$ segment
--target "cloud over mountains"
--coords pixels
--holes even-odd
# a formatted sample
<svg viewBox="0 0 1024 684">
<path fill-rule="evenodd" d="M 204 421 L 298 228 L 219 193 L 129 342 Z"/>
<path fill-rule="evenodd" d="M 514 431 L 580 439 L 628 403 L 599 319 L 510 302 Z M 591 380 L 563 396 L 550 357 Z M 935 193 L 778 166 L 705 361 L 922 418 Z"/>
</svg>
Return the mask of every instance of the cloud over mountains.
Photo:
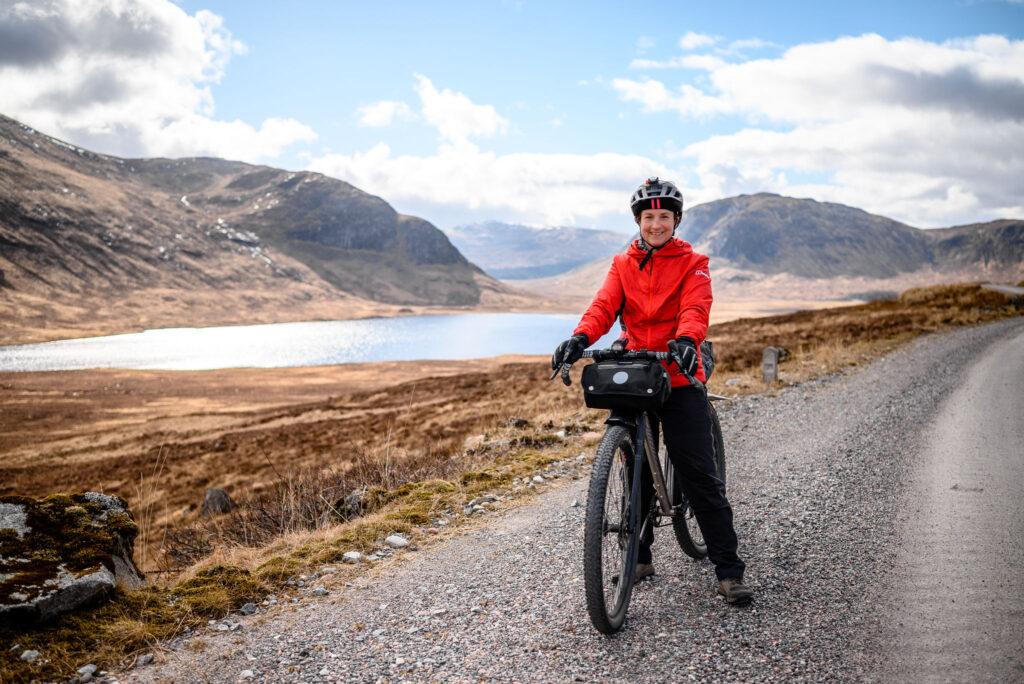
<svg viewBox="0 0 1024 684">
<path fill-rule="evenodd" d="M 938 44 L 913 38 L 890 40 L 870 34 L 792 47 L 777 57 L 728 63 L 715 54 L 693 54 L 675 58 L 679 69 L 704 71 L 696 77 L 684 72 L 674 88 L 652 78 L 613 80 L 612 86 L 624 101 L 634 102 L 647 112 L 675 111 L 681 119 L 735 116 L 746 120 L 742 130 L 687 145 L 678 156 L 694 164 L 704 191 L 717 196 L 770 189 L 862 206 L 885 207 L 890 214 L 936 225 L 955 215 L 967 219 L 974 213 L 1022 214 L 1019 178 L 1024 176 L 1024 43 L 993 34 Z M 822 175 L 820 183 L 802 184 L 790 182 L 787 175 Z"/>
<path fill-rule="evenodd" d="M 937 42 L 914 37 L 892 38 L 870 33 L 784 46 L 756 37 L 725 37 L 688 31 L 667 45 L 649 36 L 623 35 L 628 52 L 602 64 L 603 74 L 575 73 L 561 93 L 535 91 L 528 74 L 494 73 L 493 82 L 508 83 L 515 100 L 464 85 L 473 65 L 442 73 L 416 67 L 373 97 L 353 92 L 336 118 L 359 133 L 340 146 L 323 141 L 331 132 L 283 115 L 252 121 L 217 117 L 213 94 L 235 59 L 243 59 L 247 49 L 218 15 L 204 9 L 191 15 L 168 0 L 40 0 L 0 4 L 0 112 L 82 146 L 125 157 L 208 156 L 269 163 L 289 153 L 306 168 L 330 174 L 381 196 L 405 210 L 449 225 L 489 219 L 536 225 L 586 225 L 630 227 L 624 204 L 633 185 L 655 174 L 679 182 L 689 205 L 743 193 L 772 192 L 858 206 L 916 225 L 937 226 L 1024 215 L 1019 178 L 1024 177 L 1024 42 L 1001 35 L 980 35 Z M 581 115 L 605 123 L 585 141 L 559 146 L 580 129 L 581 112 L 567 110 L 567 100 L 585 100 L 592 109 Z M 292 61 L 295 55 L 283 55 L 289 69 L 324 69 L 324 79 L 358 66 Z M 545 138 L 540 127 L 560 134 Z"/>
</svg>

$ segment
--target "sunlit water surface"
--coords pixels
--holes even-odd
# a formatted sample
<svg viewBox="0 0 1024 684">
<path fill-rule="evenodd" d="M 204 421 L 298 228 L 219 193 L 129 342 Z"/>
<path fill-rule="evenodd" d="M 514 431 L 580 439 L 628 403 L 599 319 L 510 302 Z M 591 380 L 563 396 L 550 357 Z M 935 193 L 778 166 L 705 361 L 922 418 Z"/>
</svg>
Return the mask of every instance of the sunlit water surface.
<svg viewBox="0 0 1024 684">
<path fill-rule="evenodd" d="M 195 370 L 242 367 L 291 367 L 379 361 L 482 358 L 504 354 L 550 354 L 560 341 L 569 336 L 580 318 L 572 314 L 508 314 L 433 315 L 341 321 L 287 323 L 228 327 L 159 329 L 129 334 L 0 347 L 0 371 L 41 371 L 101 368 Z M 617 335 L 617 328 L 595 346 L 607 347 Z"/>
</svg>

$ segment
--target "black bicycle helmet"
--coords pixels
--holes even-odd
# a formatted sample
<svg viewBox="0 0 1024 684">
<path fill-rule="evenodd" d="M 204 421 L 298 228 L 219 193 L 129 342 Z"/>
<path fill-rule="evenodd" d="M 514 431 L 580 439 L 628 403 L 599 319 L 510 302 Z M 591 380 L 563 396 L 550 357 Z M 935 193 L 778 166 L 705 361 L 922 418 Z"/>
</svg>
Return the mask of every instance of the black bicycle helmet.
<svg viewBox="0 0 1024 684">
<path fill-rule="evenodd" d="M 683 208 L 683 196 L 677 187 L 670 181 L 661 181 L 657 176 L 646 180 L 632 195 L 630 205 L 634 217 L 638 219 L 642 211 L 646 209 L 666 209 L 671 210 L 675 213 L 677 221 L 681 219 Z"/>
</svg>

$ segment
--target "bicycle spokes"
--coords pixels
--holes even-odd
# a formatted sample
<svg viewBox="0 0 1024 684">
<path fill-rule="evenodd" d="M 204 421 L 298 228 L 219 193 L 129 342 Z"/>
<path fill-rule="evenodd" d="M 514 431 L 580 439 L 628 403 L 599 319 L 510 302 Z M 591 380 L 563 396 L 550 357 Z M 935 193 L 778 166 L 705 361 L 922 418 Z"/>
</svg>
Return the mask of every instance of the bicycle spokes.
<svg viewBox="0 0 1024 684">
<path fill-rule="evenodd" d="M 631 436 L 625 426 L 612 426 L 606 433 L 599 447 L 591 477 L 585 526 L 584 555 L 584 575 L 588 609 L 594 626 L 603 633 L 610 634 L 621 628 L 632 591 L 636 547 L 634 519 L 636 515 L 631 499 L 634 494 L 632 485 L 633 473 L 636 464 Z"/>
</svg>

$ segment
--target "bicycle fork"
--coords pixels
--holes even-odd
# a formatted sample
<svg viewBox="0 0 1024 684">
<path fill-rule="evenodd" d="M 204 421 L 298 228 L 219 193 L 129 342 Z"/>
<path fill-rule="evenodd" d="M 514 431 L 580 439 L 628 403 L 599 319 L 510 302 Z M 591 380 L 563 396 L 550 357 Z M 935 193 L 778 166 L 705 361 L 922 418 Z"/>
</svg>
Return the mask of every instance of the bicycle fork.
<svg viewBox="0 0 1024 684">
<path fill-rule="evenodd" d="M 640 452 L 648 451 L 647 445 L 651 440 L 649 432 L 646 428 L 646 421 L 641 421 L 638 428 L 637 451 L 634 460 L 632 472 L 629 519 L 627 528 L 630 535 L 630 546 L 627 552 L 627 568 L 635 565 L 638 553 L 641 533 L 639 515 L 640 507 L 640 492 L 643 463 L 643 458 Z"/>
<path fill-rule="evenodd" d="M 674 514 L 669 496 L 669 491 L 653 445 L 653 440 L 648 422 L 644 420 L 641 426 L 643 448 L 650 471 L 652 475 L 655 494 L 657 498 L 662 515 L 673 516 Z"/>
</svg>

